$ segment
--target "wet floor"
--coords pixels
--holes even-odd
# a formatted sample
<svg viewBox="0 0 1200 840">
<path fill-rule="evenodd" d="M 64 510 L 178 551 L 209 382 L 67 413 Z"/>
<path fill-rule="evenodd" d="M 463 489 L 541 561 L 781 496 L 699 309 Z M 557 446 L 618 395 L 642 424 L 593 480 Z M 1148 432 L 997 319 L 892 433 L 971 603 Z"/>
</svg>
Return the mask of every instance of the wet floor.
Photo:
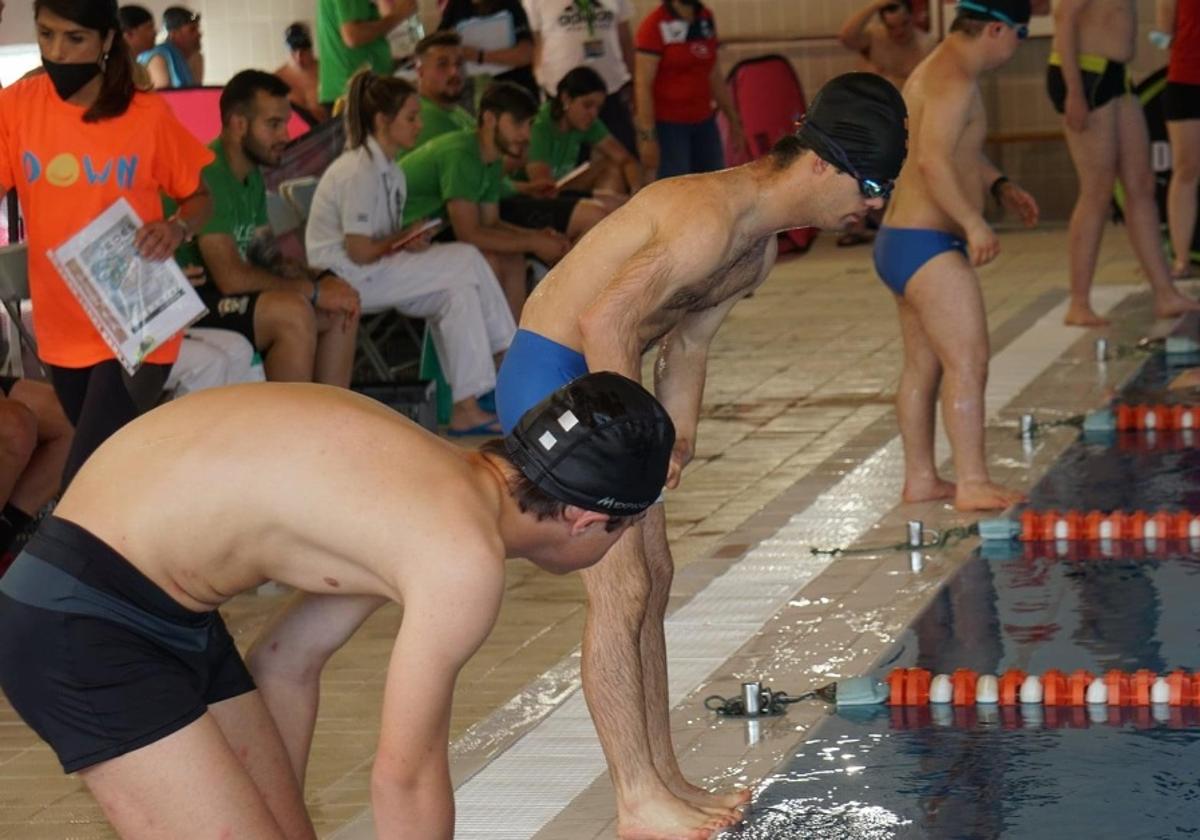
<svg viewBox="0 0 1200 840">
<path fill-rule="evenodd" d="M 840 712 L 821 722 L 789 762 L 760 788 L 745 825 L 725 838 L 789 840 L 793 838 L 992 837 L 1035 838 L 1091 837 L 1152 838 L 1200 836 L 1200 709 L 1092 707 L 1039 707 L 932 707 L 896 709 L 881 706 Z M 1158 673 L 1200 667 L 1200 553 L 1188 545 L 1165 543 L 1156 551 L 1138 550 L 1095 557 L 1076 545 L 1063 558 L 1050 546 L 1028 546 L 974 554 L 907 631 L 882 667 L 919 667 L 946 674 L 963 667 L 994 675 L 1014 667 L 1030 673 L 1148 669 Z M 1031 492 L 1034 509 L 1200 510 L 1200 447 L 1172 436 L 1122 435 L 1102 443 L 1081 440 L 1070 448 Z M 1173 372 L 1161 359 L 1152 359 L 1121 398 L 1152 394 Z"/>
</svg>

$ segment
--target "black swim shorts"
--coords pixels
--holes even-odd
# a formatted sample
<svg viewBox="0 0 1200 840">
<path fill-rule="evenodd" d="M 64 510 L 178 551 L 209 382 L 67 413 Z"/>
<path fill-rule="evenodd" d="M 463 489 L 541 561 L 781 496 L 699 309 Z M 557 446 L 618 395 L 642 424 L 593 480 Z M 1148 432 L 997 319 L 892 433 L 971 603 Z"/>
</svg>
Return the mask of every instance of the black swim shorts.
<svg viewBox="0 0 1200 840">
<path fill-rule="evenodd" d="M 0 391 L 6 397 L 10 396 L 12 389 L 19 380 L 19 377 L 0 376 Z"/>
<path fill-rule="evenodd" d="M 72 522 L 49 516 L 0 581 L 0 687 L 18 714 L 53 748 L 67 774 L 133 751 L 168 736 L 202 717 L 208 706 L 254 690 L 254 683 L 218 611 L 196 613 L 180 605 L 104 542 Z"/>
<path fill-rule="evenodd" d="M 576 206 L 581 199 L 579 194 L 566 193 L 552 198 L 542 198 L 520 195 L 508 197 L 501 200 L 499 209 L 501 219 L 507 223 L 533 229 L 552 228 L 561 233 L 567 233 L 570 220 Z"/>
<path fill-rule="evenodd" d="M 1163 96 L 1164 116 L 1167 121 L 1183 121 L 1200 119 L 1200 85 L 1194 85 L 1168 81 Z"/>
<path fill-rule="evenodd" d="M 229 330 L 240 334 L 257 347 L 254 326 L 255 312 L 261 292 L 224 296 L 215 290 L 215 286 L 210 282 L 198 288 L 200 298 L 208 308 L 208 312 L 193 325 L 197 327 Z"/>
<path fill-rule="evenodd" d="M 1125 64 L 1089 55 L 1080 55 L 1079 59 L 1085 97 L 1089 110 L 1096 110 L 1116 98 L 1132 92 L 1131 77 Z M 1061 66 L 1053 61 L 1047 68 L 1046 81 L 1047 91 L 1055 110 L 1060 114 L 1065 113 L 1066 86 L 1062 75 Z"/>
</svg>

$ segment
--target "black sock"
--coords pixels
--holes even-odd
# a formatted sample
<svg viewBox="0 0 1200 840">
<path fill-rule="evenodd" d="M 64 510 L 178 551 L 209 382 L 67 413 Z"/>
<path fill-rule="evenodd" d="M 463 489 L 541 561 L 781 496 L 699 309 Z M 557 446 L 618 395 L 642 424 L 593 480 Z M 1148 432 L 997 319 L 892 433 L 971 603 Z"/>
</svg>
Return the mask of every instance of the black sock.
<svg viewBox="0 0 1200 840">
<path fill-rule="evenodd" d="M 0 512 L 0 554 L 7 552 L 16 538 L 32 521 L 32 517 L 9 503 Z"/>
</svg>

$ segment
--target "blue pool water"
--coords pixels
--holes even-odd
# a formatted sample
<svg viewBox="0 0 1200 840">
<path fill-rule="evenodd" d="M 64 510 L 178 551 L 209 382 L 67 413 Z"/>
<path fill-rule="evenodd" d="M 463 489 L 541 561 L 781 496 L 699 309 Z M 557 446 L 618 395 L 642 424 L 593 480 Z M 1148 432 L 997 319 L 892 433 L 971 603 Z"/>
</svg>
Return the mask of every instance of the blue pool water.
<svg viewBox="0 0 1200 840">
<path fill-rule="evenodd" d="M 788 763 L 761 786 L 743 826 L 722 836 L 731 840 L 822 838 L 1145 838 L 1200 837 L 1200 710 L 1134 708 L 952 707 L 894 708 L 881 706 L 838 712 L 819 724 Z M 964 668 L 995 675 L 1014 667 L 1036 675 L 1052 668 L 1069 671 L 1200 669 L 1200 553 L 1177 543 L 1164 543 L 1158 550 L 1097 553 L 1073 549 L 1066 558 L 1047 545 L 975 553 L 913 624 L 881 667 L 880 676 L 893 667 L 921 667 L 940 674 Z M 1124 435 L 1099 443 L 1080 441 L 1071 447 L 1030 494 L 1035 509 L 1200 510 L 1200 447 L 1177 438 Z M 1163 383 L 1176 371 L 1160 357 L 1152 358 L 1122 397 L 1128 401 L 1167 402 Z"/>
</svg>

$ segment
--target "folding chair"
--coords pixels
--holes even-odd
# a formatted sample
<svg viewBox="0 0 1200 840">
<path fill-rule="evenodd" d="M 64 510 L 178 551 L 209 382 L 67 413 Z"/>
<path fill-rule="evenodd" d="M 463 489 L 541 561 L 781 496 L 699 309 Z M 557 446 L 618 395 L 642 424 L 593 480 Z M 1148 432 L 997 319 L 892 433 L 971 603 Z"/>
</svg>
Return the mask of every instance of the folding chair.
<svg viewBox="0 0 1200 840">
<path fill-rule="evenodd" d="M 27 243 L 19 243 L 0 247 L 0 300 L 17 330 L 21 344 L 37 359 L 36 340 L 25 326 L 21 316 L 21 303 L 29 297 L 27 253 Z M 43 367 L 42 374 L 47 374 Z"/>
</svg>

